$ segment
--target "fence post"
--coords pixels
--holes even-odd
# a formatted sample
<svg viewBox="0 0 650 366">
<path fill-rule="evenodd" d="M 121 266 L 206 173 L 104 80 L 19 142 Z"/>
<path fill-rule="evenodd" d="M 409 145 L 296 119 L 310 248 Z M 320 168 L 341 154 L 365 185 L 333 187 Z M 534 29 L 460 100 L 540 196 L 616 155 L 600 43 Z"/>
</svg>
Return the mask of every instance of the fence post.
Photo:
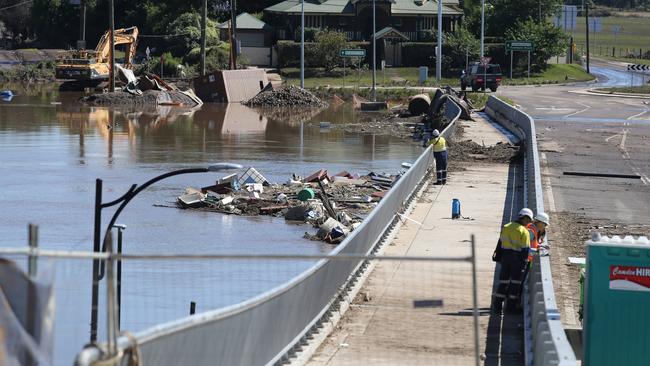
<svg viewBox="0 0 650 366">
<path fill-rule="evenodd" d="M 479 322 L 478 303 L 477 286 L 476 255 L 475 240 L 475 236 L 473 233 L 471 236 L 472 280 L 473 304 L 474 331 L 475 364 L 476 366 L 480 366 L 479 345 Z"/>
<path fill-rule="evenodd" d="M 30 249 L 37 249 L 38 245 L 38 226 L 33 224 L 29 224 L 28 229 L 29 245 Z M 28 273 L 31 278 L 35 277 L 37 272 L 37 257 L 31 252 L 28 257 Z"/>
<path fill-rule="evenodd" d="M 117 354 L 117 341 L 116 318 L 115 278 L 114 280 L 115 272 L 115 264 L 113 248 L 113 243 L 112 230 L 109 230 L 106 237 L 106 245 L 108 256 L 106 265 L 107 291 L 106 295 L 107 309 L 107 358 L 111 358 Z"/>
</svg>

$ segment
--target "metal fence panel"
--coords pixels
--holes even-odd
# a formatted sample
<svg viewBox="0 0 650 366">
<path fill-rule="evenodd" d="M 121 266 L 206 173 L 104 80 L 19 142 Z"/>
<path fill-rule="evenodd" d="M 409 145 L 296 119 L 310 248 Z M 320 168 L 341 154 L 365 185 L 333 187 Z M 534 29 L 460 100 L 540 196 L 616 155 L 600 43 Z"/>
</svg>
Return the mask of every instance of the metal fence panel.
<svg viewBox="0 0 650 366">
<path fill-rule="evenodd" d="M 239 304 L 160 325 L 139 333 L 130 338 L 122 337 L 117 341 L 122 349 L 130 347 L 133 339 L 137 342 L 144 364 L 184 364 L 203 365 L 224 364 L 253 365 L 272 364 L 280 360 L 323 316 L 342 291 L 350 277 L 361 266 L 361 261 L 345 261 L 324 259 L 319 261 L 308 270 L 285 284 Z M 429 171 L 433 160 L 433 155 L 429 146 L 399 180 L 358 228 L 330 254 L 369 254 L 395 221 L 396 213 L 401 212 Z M 452 121 L 441 134 L 448 138 L 453 132 L 461 109 L 449 100 L 446 105 L 446 116 Z M 97 349 L 86 349 L 79 354 L 78 364 L 87 364 L 100 357 Z"/>
<path fill-rule="evenodd" d="M 558 308 L 556 303 L 549 257 L 545 256 L 534 262 L 528 278 L 528 310 L 531 322 L 533 361 L 535 365 L 557 364 L 562 365 L 575 365 L 576 358 L 572 348 L 568 341 L 562 325 Z M 539 158 L 534 120 L 525 113 L 494 96 L 490 96 L 486 105 L 486 113 L 526 141 L 526 205 L 534 209 L 538 212 L 544 212 L 544 205 Z"/>
</svg>

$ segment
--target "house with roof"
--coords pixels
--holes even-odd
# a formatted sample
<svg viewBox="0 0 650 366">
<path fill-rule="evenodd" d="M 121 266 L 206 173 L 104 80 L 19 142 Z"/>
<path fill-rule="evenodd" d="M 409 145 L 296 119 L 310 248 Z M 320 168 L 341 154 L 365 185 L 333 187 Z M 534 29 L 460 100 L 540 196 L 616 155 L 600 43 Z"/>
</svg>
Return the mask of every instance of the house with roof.
<svg viewBox="0 0 650 366">
<path fill-rule="evenodd" d="M 262 66 L 270 66 L 273 64 L 272 53 L 273 28 L 261 20 L 247 13 L 242 13 L 236 16 L 235 27 L 235 37 L 239 44 L 240 54 L 245 56 L 251 65 Z M 218 25 L 221 40 L 228 41 L 230 36 L 230 20 Z"/>
<path fill-rule="evenodd" d="M 401 42 L 431 41 L 431 29 L 437 29 L 438 2 L 433 0 L 375 0 L 375 30 L 382 58 L 389 65 L 397 65 L 401 63 Z M 304 0 L 305 28 L 331 29 L 344 32 L 350 41 L 371 41 L 373 37 L 373 27 L 372 0 Z M 275 40 L 288 40 L 295 39 L 296 32 L 299 32 L 301 23 L 301 0 L 284 0 L 263 10 L 275 31 Z M 459 26 L 463 12 L 458 0 L 442 0 L 443 32 L 453 32 Z"/>
</svg>

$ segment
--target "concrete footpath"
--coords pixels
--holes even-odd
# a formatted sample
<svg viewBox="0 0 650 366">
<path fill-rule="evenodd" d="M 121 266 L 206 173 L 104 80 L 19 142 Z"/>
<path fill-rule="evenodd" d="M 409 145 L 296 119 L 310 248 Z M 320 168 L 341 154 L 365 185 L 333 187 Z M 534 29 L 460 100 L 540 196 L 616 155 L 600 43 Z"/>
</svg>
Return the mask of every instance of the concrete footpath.
<svg viewBox="0 0 650 366">
<path fill-rule="evenodd" d="M 417 364 L 456 365 L 474 365 L 471 264 L 466 262 L 432 262 L 386 261 L 377 263 L 360 293 L 338 325 L 309 361 L 308 365 L 413 365 Z M 467 170 L 451 172 L 448 184 L 443 186 L 428 186 L 392 242 L 385 247 L 384 254 L 394 256 L 458 257 L 471 255 L 470 234 L 476 235 L 478 292 L 480 315 L 480 352 L 486 364 L 521 364 L 521 331 L 518 319 L 505 323 L 501 316 L 489 315 L 495 265 L 491 258 L 503 220 L 512 210 L 516 180 L 512 180 L 515 170 L 508 164 L 472 162 L 463 167 Z M 464 122 L 464 139 L 472 139 L 481 144 L 492 145 L 500 141 L 507 141 L 499 131 L 477 115 L 477 122 Z M 454 198 L 461 200 L 463 214 L 467 219 L 451 220 L 451 203 Z M 414 305 L 418 304 L 429 304 L 423 308 Z"/>
</svg>

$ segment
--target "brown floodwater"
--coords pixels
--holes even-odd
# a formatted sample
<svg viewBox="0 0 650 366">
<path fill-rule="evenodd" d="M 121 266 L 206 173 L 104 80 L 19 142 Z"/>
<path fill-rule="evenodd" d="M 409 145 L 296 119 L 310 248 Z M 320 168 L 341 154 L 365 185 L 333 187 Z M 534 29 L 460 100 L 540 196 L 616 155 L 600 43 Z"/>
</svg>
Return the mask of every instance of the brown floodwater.
<svg viewBox="0 0 650 366">
<path fill-rule="evenodd" d="M 254 167 L 271 182 L 285 183 L 293 172 L 304 177 L 322 167 L 333 173 L 343 170 L 364 175 L 370 171 L 393 173 L 399 172 L 401 162 L 414 160 L 423 150 L 418 145 L 398 138 L 305 126 L 307 122 L 350 123 L 359 116 L 348 104 L 323 110 L 256 110 L 237 104 L 210 104 L 194 110 L 166 106 L 147 108 L 105 108 L 84 106 L 76 102 L 81 93 L 59 92 L 52 86 L 42 85 L 34 87 L 9 86 L 17 95 L 9 101 L 0 101 L 0 246 L 25 246 L 27 242 L 27 224 L 32 223 L 39 225 L 39 247 L 66 250 L 92 250 L 95 179 L 103 179 L 105 202 L 119 197 L 131 186 L 168 171 L 220 162 L 231 162 Z M 330 245 L 303 239 L 303 232 L 313 230 L 305 225 L 288 225 L 281 219 L 263 216 L 250 218 L 181 210 L 153 205 L 171 205 L 186 187 L 208 186 L 227 172 L 177 176 L 160 182 L 138 195 L 120 215 L 118 222 L 127 226 L 124 235 L 124 253 L 290 253 L 305 254 L 324 253 L 332 249 Z M 310 264 L 297 262 L 193 263 L 169 262 L 126 262 L 123 266 L 121 329 L 135 331 L 188 315 L 189 301 L 195 301 L 199 312 L 237 303 L 283 283 L 305 269 Z M 90 316 L 90 261 L 56 260 L 50 266 L 54 269 L 57 310 L 55 337 L 55 364 L 69 364 L 77 351 L 88 341 Z M 100 300 L 99 339 L 105 339 L 103 314 L 105 306 Z M 104 209 L 102 225 L 107 225 L 112 209 Z"/>
</svg>

